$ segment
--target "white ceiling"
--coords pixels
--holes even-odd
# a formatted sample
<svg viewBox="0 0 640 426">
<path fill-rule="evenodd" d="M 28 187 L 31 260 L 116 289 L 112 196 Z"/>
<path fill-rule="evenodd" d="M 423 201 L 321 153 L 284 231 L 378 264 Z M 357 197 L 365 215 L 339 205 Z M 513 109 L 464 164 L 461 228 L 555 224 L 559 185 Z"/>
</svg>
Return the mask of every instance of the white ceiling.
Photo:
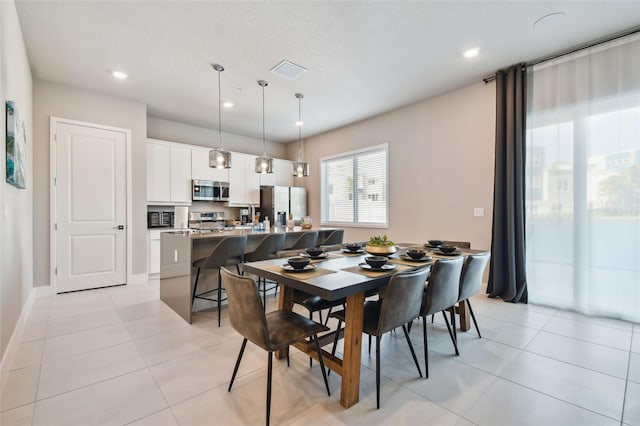
<svg viewBox="0 0 640 426">
<path fill-rule="evenodd" d="M 266 79 L 266 139 L 285 142 L 298 139 L 296 92 L 303 92 L 303 138 L 345 125 L 478 81 L 501 67 L 530 60 L 611 34 L 640 24 L 640 1 L 551 1 L 468 2 L 448 1 L 269 2 L 99 1 L 15 1 L 34 77 L 97 91 L 146 103 L 149 115 L 217 129 L 217 77 L 210 64 L 216 62 L 227 68 L 222 74 L 222 99 L 235 102 L 235 108 L 222 110 L 223 131 L 261 138 L 262 114 L 261 91 L 255 80 Z M 293 81 L 273 74 L 269 70 L 285 58 L 309 70 Z M 564 12 L 565 16 L 534 27 L 536 19 L 553 12 Z M 481 54 L 472 60 L 461 57 L 462 50 L 479 46 Z M 127 81 L 116 81 L 109 72 L 118 68 L 130 74 Z"/>
</svg>

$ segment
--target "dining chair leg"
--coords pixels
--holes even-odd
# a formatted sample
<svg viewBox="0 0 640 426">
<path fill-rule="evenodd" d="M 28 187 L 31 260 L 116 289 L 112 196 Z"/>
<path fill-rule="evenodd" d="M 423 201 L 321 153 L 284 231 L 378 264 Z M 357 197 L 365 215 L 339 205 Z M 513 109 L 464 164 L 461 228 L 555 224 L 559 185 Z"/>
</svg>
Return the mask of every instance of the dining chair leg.
<svg viewBox="0 0 640 426">
<path fill-rule="evenodd" d="M 321 350 L 318 339 L 316 334 L 313 334 L 313 339 L 315 343 L 316 349 L 318 356 L 318 358 L 320 365 L 328 396 L 331 396 L 328 381 Z"/>
<path fill-rule="evenodd" d="M 328 310 L 325 320 L 325 321 L 322 323 L 326 326 L 328 322 L 330 315 L 332 311 L 332 307 L 331 306 Z"/>
<path fill-rule="evenodd" d="M 266 313 L 266 279 L 264 278 L 262 278 L 262 285 L 263 303 L 263 309 Z"/>
<path fill-rule="evenodd" d="M 457 336 L 456 321 L 455 306 L 451 308 L 450 314 L 452 326 L 454 337 L 457 343 Z"/>
<path fill-rule="evenodd" d="M 422 373 L 411 341 L 409 334 L 406 327 L 403 324 L 402 328 L 404 333 L 412 355 L 415 364 L 418 370 L 420 378 L 421 376 L 422 378 Z"/>
<path fill-rule="evenodd" d="M 309 314 L 309 318 L 312 322 L 313 320 L 313 312 L 310 311 Z M 309 357 L 309 366 L 311 369 L 312 365 L 312 359 L 313 358 Z"/>
<path fill-rule="evenodd" d="M 431 323 L 434 323 L 434 320 L 435 314 L 432 314 L 431 317 Z"/>
<path fill-rule="evenodd" d="M 230 383 L 228 388 L 228 392 L 230 392 L 236 376 L 247 342 L 247 339 L 245 338 L 244 337 L 243 341 L 237 360 L 235 365 Z"/>
<path fill-rule="evenodd" d="M 407 326 L 408 332 L 410 332 L 412 328 L 413 320 L 409 322 L 408 321 Z"/>
<path fill-rule="evenodd" d="M 480 339 L 482 337 L 480 332 L 479 329 L 474 313 L 470 303 L 469 299 L 466 299 L 466 302 L 468 307 L 473 321 L 478 335 Z"/>
<path fill-rule="evenodd" d="M 220 269 L 218 269 L 217 298 L 218 321 L 218 327 L 222 326 L 221 325 L 221 302 L 222 294 L 221 289 L 222 291 L 221 280 L 221 276 Z"/>
<path fill-rule="evenodd" d="M 448 319 L 446 315 L 445 311 L 442 311 L 443 316 L 445 320 L 446 325 L 451 339 L 455 349 L 455 354 L 459 356 L 459 353 L 457 345 L 457 341 L 451 329 L 451 327 Z"/>
<path fill-rule="evenodd" d="M 423 344 L 424 348 L 425 368 L 425 378 L 426 380 L 429 376 L 428 361 L 428 346 L 427 333 L 426 316 L 423 316 Z"/>
<path fill-rule="evenodd" d="M 193 290 L 192 299 L 192 306 L 195 299 L 196 295 L 197 286 L 201 269 L 199 268 L 197 268 L 196 277 Z"/>
<path fill-rule="evenodd" d="M 377 409 L 381 408 L 380 407 L 380 336 L 376 336 L 376 395 Z"/>
<path fill-rule="evenodd" d="M 272 373 L 272 359 L 273 357 L 271 352 L 267 352 L 268 356 L 268 361 L 267 384 L 266 408 L 266 425 L 269 426 L 270 422 L 271 397 Z"/>
<path fill-rule="evenodd" d="M 342 321 L 338 320 L 338 325 L 336 331 L 335 338 L 334 336 L 334 341 L 331 352 L 332 356 L 335 356 L 336 348 L 337 350 L 337 345 L 339 338 L 341 328 L 342 324 Z M 328 376 L 329 374 L 330 376 L 331 371 L 329 368 Z"/>
<path fill-rule="evenodd" d="M 370 356 L 371 352 L 372 338 L 372 337 L 369 333 L 368 338 L 368 353 Z"/>
</svg>

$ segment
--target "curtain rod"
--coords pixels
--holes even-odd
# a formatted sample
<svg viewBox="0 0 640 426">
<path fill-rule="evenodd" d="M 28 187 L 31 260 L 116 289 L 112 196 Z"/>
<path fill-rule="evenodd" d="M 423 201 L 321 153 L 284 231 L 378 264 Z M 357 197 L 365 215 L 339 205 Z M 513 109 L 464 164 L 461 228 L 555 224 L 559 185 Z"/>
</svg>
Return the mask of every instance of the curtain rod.
<svg viewBox="0 0 640 426">
<path fill-rule="evenodd" d="M 527 68 L 538 64 L 556 59 L 563 56 L 578 52 L 579 51 L 590 48 L 612 41 L 631 35 L 638 33 L 640 33 L 640 26 L 637 26 L 605 37 L 590 41 L 590 42 L 580 45 L 549 55 L 526 62 L 524 66 Z M 494 75 L 486 77 L 482 79 L 485 84 L 488 84 L 496 79 L 495 73 Z"/>
</svg>

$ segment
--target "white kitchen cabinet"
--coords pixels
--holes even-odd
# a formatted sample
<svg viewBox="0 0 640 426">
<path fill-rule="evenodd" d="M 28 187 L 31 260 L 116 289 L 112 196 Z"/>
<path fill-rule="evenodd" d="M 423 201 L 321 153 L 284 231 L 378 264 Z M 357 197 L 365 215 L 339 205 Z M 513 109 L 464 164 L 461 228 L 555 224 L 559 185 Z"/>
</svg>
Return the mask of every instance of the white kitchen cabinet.
<svg viewBox="0 0 640 426">
<path fill-rule="evenodd" d="M 191 172 L 190 149 L 179 144 L 149 139 L 147 143 L 147 204 L 191 204 L 191 191 L 190 186 Z"/>
<path fill-rule="evenodd" d="M 147 201 L 170 201 L 170 197 L 171 181 L 170 177 L 171 157 L 171 151 L 170 146 L 151 142 L 147 142 Z"/>
<path fill-rule="evenodd" d="M 216 181 L 229 182 L 229 169 L 221 169 L 211 168 L 209 165 L 209 153 L 210 149 L 198 147 L 200 148 L 191 147 L 191 163 L 192 167 L 191 174 L 192 179 L 209 180 Z M 235 164 L 236 160 L 232 154 L 232 169 Z"/>
<path fill-rule="evenodd" d="M 246 206 L 250 204 L 255 205 L 259 205 L 259 188 L 260 186 L 259 175 L 254 172 L 254 162 L 255 156 L 251 155 L 233 152 L 232 155 L 232 166 L 229 170 L 229 183 L 230 187 L 229 202 L 229 206 Z"/>
<path fill-rule="evenodd" d="M 158 274 L 160 271 L 160 236 L 162 232 L 166 232 L 173 231 L 173 229 L 163 229 L 159 230 L 155 229 L 150 229 L 152 230 L 148 230 L 148 274 Z"/>
<path fill-rule="evenodd" d="M 274 162 L 275 174 L 276 186 L 286 186 L 288 187 L 293 186 L 293 177 L 292 162 L 288 160 L 279 159 L 275 159 Z"/>
</svg>

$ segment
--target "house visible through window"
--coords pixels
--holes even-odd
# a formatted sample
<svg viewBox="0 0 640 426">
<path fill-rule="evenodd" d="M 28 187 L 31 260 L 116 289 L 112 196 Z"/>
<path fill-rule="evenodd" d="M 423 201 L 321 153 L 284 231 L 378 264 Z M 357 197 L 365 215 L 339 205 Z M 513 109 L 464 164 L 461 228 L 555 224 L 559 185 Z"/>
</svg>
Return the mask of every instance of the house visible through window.
<svg viewBox="0 0 640 426">
<path fill-rule="evenodd" d="M 384 144 L 358 151 L 321 159 L 322 199 L 322 223 L 382 227 L 388 227 L 388 145 Z"/>
</svg>

